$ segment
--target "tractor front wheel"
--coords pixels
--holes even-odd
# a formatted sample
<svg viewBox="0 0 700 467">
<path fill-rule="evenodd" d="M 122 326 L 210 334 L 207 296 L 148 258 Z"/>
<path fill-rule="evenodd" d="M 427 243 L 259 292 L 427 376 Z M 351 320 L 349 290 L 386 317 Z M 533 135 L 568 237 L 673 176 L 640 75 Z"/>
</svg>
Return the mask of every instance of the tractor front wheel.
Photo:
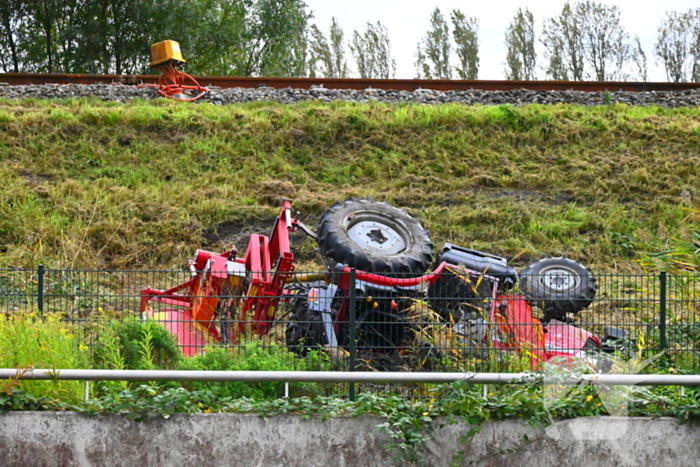
<svg viewBox="0 0 700 467">
<path fill-rule="evenodd" d="M 545 322 L 551 319 L 564 320 L 567 313 L 577 313 L 589 306 L 592 302 L 596 293 L 596 279 L 584 265 L 564 257 L 554 258 L 548 257 L 535 262 L 526 267 L 520 274 L 520 286 L 530 305 L 543 309 Z"/>
</svg>

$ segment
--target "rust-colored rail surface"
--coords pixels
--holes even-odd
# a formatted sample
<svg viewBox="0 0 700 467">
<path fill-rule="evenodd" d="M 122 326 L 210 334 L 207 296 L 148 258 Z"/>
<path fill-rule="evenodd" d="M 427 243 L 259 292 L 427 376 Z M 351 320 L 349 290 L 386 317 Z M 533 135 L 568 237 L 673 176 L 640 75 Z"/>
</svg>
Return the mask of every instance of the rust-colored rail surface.
<svg viewBox="0 0 700 467">
<path fill-rule="evenodd" d="M 417 89 L 430 89 L 442 91 L 460 91 L 474 89 L 493 91 L 506 91 L 520 89 L 539 91 L 562 91 L 566 90 L 585 91 L 629 91 L 633 92 L 654 91 L 680 91 L 700 89 L 700 83 L 638 82 L 546 81 L 444 80 L 374 79 L 292 78 L 236 77 L 211 76 L 195 77 L 203 86 L 217 86 L 221 88 L 250 88 L 264 86 L 275 88 L 294 88 L 307 89 L 313 86 L 320 86 L 330 89 L 356 89 L 361 90 L 369 88 L 403 91 L 413 91 Z M 118 83 L 126 85 L 147 84 L 156 84 L 158 79 L 158 75 L 99 75 L 77 74 L 43 74 L 12 73 L 0 75 L 0 84 L 14 85 L 43 84 L 81 84 Z"/>
</svg>

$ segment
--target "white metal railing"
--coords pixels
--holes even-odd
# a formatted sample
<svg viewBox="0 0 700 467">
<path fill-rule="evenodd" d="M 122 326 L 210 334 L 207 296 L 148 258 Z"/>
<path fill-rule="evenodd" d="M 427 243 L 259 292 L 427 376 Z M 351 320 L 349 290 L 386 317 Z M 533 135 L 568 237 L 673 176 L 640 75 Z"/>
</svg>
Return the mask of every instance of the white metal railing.
<svg viewBox="0 0 700 467">
<path fill-rule="evenodd" d="M 35 369 L 20 370 L 16 369 L 0 369 L 0 379 L 53 380 L 105 381 L 110 380 L 133 381 L 201 381 L 224 382 L 288 382 L 369 383 L 447 383 L 462 381 L 472 384 L 534 383 L 575 385 L 583 382 L 603 385 L 646 386 L 700 386 L 700 375 L 651 375 L 629 374 L 584 374 L 562 378 L 538 373 L 469 373 L 387 372 L 294 371 L 192 371 L 170 370 L 135 370 Z"/>
</svg>

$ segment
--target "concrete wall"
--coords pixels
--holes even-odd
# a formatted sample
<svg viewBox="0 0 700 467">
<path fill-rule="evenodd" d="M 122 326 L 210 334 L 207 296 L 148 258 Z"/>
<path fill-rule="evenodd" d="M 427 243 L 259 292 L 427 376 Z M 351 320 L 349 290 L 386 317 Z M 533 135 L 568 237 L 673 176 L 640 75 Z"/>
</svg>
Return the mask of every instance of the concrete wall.
<svg viewBox="0 0 700 467">
<path fill-rule="evenodd" d="M 199 467 L 220 466 L 387 466 L 393 464 L 392 457 L 382 446 L 391 439 L 374 427 L 383 421 L 376 417 L 364 416 L 356 419 L 302 420 L 297 416 L 277 416 L 267 419 L 247 414 L 218 414 L 176 415 L 166 420 L 157 416 L 143 422 L 132 421 L 123 416 L 89 416 L 73 413 L 17 412 L 0 414 L 0 466 L 105 466 L 195 466 Z M 429 445 L 429 465 L 446 467 L 458 450 L 468 449 L 464 464 L 495 466 L 601 466 L 695 466 L 700 464 L 700 425 L 681 424 L 675 419 L 617 418 L 588 418 L 562 422 L 546 430 L 534 430 L 521 421 L 511 420 L 484 425 L 481 432 L 465 447 L 457 439 L 468 430 L 465 426 L 448 426 L 438 432 L 435 441 Z"/>
</svg>

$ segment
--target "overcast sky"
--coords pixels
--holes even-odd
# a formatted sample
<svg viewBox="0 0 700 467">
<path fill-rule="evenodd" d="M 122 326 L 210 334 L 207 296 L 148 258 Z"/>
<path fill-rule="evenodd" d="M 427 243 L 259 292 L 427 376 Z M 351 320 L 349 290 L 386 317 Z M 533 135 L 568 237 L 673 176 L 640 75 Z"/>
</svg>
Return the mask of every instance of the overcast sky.
<svg viewBox="0 0 700 467">
<path fill-rule="evenodd" d="M 450 0 L 419 1 L 415 0 L 305 0 L 315 15 L 311 22 L 317 24 L 327 35 L 334 16 L 345 33 L 346 45 L 355 29 L 363 31 L 367 22 L 381 21 L 388 29 L 393 53 L 397 63 L 397 78 L 415 79 L 415 55 L 417 44 L 426 34 L 430 24 L 430 16 L 435 7 L 439 7 L 446 18 L 453 9 L 459 9 L 467 16 L 476 16 L 479 20 L 479 79 L 504 79 L 503 64 L 506 54 L 504 42 L 505 32 L 518 8 L 528 8 L 534 15 L 536 36 L 539 40 L 544 20 L 558 14 L 566 2 L 562 0 L 543 0 L 526 2 L 518 0 L 465 2 Z M 698 0 L 677 0 L 657 1 L 621 0 L 615 1 L 597 0 L 603 4 L 616 5 L 621 9 L 621 22 L 631 36 L 638 35 L 648 60 L 648 77 L 650 81 L 666 81 L 664 71 L 656 65 L 653 48 L 659 23 L 665 16 L 667 11 L 685 11 L 699 6 Z M 544 62 L 541 45 L 537 43 L 538 66 Z M 544 73 L 539 69 L 538 78 L 544 78 Z M 348 63 L 353 63 L 348 49 Z"/>
</svg>

